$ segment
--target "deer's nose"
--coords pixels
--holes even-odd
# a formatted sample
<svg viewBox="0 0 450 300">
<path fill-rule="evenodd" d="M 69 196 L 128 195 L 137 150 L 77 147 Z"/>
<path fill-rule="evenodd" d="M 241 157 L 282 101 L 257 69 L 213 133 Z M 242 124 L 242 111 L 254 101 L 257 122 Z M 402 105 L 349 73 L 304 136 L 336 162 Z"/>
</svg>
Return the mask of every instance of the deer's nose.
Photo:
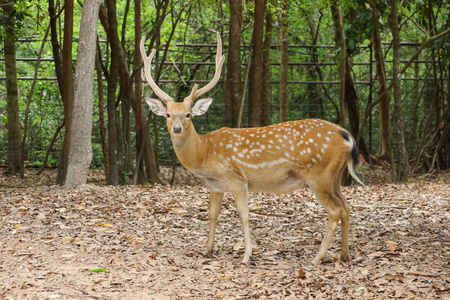
<svg viewBox="0 0 450 300">
<path fill-rule="evenodd" d="M 181 133 L 182 131 L 182 126 L 173 126 L 172 131 L 175 133 Z"/>
</svg>

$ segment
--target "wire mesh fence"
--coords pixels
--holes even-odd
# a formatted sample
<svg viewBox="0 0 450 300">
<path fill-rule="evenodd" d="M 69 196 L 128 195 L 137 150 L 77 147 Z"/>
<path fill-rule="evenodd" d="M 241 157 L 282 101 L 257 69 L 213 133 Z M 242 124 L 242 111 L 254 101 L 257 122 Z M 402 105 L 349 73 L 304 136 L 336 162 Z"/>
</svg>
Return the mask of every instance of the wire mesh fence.
<svg viewBox="0 0 450 300">
<path fill-rule="evenodd" d="M 335 61 L 333 45 L 289 45 L 289 55 L 288 116 L 290 120 L 317 117 L 337 122 L 339 99 L 339 71 Z M 61 102 L 55 76 L 51 74 L 54 66 L 52 58 L 41 58 L 38 76 L 29 118 L 29 133 L 26 145 L 27 165 L 40 165 L 56 129 L 63 121 L 63 106 Z M 182 100 L 185 96 L 180 92 L 196 83 L 201 86 L 209 81 L 214 71 L 213 57 L 215 53 L 215 44 L 193 44 L 189 45 L 175 45 L 169 56 L 179 58 L 181 52 L 186 53 L 186 48 L 197 57 L 197 61 L 165 61 L 159 86 L 170 95 L 178 95 Z M 429 65 L 433 62 L 425 56 L 416 60 L 402 77 L 403 100 L 407 134 L 410 143 L 415 143 L 420 127 L 413 123 L 415 118 L 420 120 L 425 118 L 428 105 L 426 98 L 433 88 Z M 366 104 L 376 98 L 375 62 L 372 53 L 371 45 L 359 47 L 359 52 L 352 57 L 352 75 L 358 100 L 360 115 L 364 112 Z M 215 99 L 206 115 L 195 117 L 193 123 L 200 134 L 224 127 L 224 89 L 225 67 L 221 79 L 216 88 L 207 95 Z M 155 145 L 155 150 L 160 164 L 171 164 L 176 162 L 169 135 L 165 127 L 165 119 L 149 115 L 152 119 L 149 123 Z M 271 50 L 270 115 L 270 123 L 277 123 L 279 119 L 278 97 L 279 93 L 279 46 L 273 46 Z M 23 58 L 17 58 L 21 108 L 20 114 L 23 120 L 26 99 L 33 78 L 30 74 L 38 58 Z M 4 120 L 0 124 L 0 164 L 5 165 L 7 157 L 6 99 L 5 75 L 2 68 L 0 72 L 0 117 Z M 95 95 L 94 106 L 92 143 L 93 151 L 93 167 L 102 167 L 103 163 L 98 114 L 98 100 Z M 376 106 L 363 133 L 371 152 L 376 151 L 378 132 L 378 116 Z M 50 155 L 49 165 L 56 166 L 59 159 L 64 131 L 62 131 Z M 402 61 L 404 64 L 420 44 L 416 43 L 402 43 Z M 243 48 L 242 59 L 242 75 L 247 68 L 248 52 Z M 245 97 L 243 125 L 247 123 L 247 97 Z M 144 98 L 151 95 L 151 89 L 144 83 Z M 390 70 L 391 60 L 385 59 L 386 70 Z M 384 44 L 385 52 L 389 53 L 391 44 Z M 131 128 L 133 128 L 133 118 L 131 118 Z"/>
</svg>

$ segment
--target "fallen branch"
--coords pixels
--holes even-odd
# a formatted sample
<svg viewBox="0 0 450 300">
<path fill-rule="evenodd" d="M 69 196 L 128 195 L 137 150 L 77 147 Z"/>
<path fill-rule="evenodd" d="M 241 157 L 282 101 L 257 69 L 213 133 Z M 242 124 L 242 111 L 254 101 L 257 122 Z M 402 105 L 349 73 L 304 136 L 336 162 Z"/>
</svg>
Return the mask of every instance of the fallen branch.
<svg viewBox="0 0 450 300">
<path fill-rule="evenodd" d="M 426 273 L 418 271 L 409 271 L 404 273 L 406 275 L 411 275 L 427 277 L 434 277 L 438 276 L 436 274 Z"/>
<path fill-rule="evenodd" d="M 251 211 L 249 212 L 255 214 L 260 215 L 272 217 L 291 217 L 290 215 L 277 213 L 268 213 L 256 211 Z"/>
<path fill-rule="evenodd" d="M 110 300 L 110 298 L 95 295 L 91 294 L 87 291 L 79 287 L 75 284 L 74 283 L 67 280 L 65 280 L 70 286 L 71 284 L 73 288 L 83 293 L 85 295 L 69 295 L 61 293 L 59 294 L 73 297 L 88 297 L 96 299 L 106 300 Z"/>
<path fill-rule="evenodd" d="M 406 209 L 410 207 L 402 206 L 387 206 L 379 205 L 381 206 L 365 205 L 353 205 L 352 203 L 351 207 L 362 208 L 374 208 L 376 209 L 380 208 L 384 208 L 401 209 Z"/>
<path fill-rule="evenodd" d="M 92 298 L 106 300 L 110 300 L 110 298 L 103 297 L 89 294 L 81 295 L 77 295 L 62 293 L 57 293 L 63 296 L 69 297 L 72 298 Z"/>
<path fill-rule="evenodd" d="M 301 267 L 299 268 L 310 273 L 323 281 L 327 283 L 329 283 L 329 281 L 322 277 L 316 274 L 311 270 L 307 268 L 303 267 Z"/>
</svg>

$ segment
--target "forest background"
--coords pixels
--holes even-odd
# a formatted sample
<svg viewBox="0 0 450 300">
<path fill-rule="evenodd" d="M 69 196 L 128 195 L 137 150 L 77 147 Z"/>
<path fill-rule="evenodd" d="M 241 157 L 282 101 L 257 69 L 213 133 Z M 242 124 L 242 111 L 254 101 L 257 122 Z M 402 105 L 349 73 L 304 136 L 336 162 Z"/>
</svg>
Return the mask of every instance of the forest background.
<svg viewBox="0 0 450 300">
<path fill-rule="evenodd" d="M 185 98 L 195 83 L 202 86 L 213 77 L 217 32 L 222 36 L 226 60 L 220 82 L 210 95 L 214 101 L 208 113 L 193 120 L 200 134 L 223 127 L 263 126 L 283 121 L 314 117 L 326 119 L 346 127 L 356 139 L 362 163 L 390 166 L 392 179 L 403 181 L 413 174 L 440 171 L 450 167 L 450 6 L 448 1 L 293 1 L 178 1 L 166 0 L 144 1 L 97 1 L 49 0 L 13 1 L 1 0 L 1 6 L 0 100 L 0 164 L 7 166 L 9 172 L 24 175 L 24 166 L 33 166 L 41 168 L 58 167 L 57 183 L 64 184 L 69 163 L 69 153 L 73 132 L 81 129 L 73 126 L 74 94 L 77 70 L 81 19 L 83 6 L 88 6 L 98 19 L 93 20 L 97 32 L 96 53 L 91 53 L 95 61 L 95 75 L 89 80 L 94 83 L 92 123 L 92 168 L 105 168 L 106 182 L 113 185 L 132 183 L 136 184 L 163 182 L 158 172 L 160 164 L 178 164 L 163 119 L 152 115 L 142 100 L 153 95 L 143 78 L 142 61 L 138 50 L 141 37 L 147 36 L 146 50 L 157 49 L 153 72 L 156 83 L 175 99 Z"/>
</svg>

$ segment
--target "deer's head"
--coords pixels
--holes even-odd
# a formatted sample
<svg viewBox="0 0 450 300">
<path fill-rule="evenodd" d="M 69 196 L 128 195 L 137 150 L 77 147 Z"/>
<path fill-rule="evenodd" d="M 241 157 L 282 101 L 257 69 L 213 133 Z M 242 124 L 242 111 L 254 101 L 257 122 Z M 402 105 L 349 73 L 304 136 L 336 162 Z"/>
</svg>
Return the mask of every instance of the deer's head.
<svg viewBox="0 0 450 300">
<path fill-rule="evenodd" d="M 160 100 L 151 98 L 145 100 L 146 101 L 154 113 L 165 117 L 167 121 L 167 126 L 171 135 L 178 135 L 183 133 L 192 125 L 191 121 L 194 116 L 205 114 L 212 102 L 212 98 L 200 99 L 193 105 L 195 100 L 209 91 L 216 85 L 220 77 L 221 69 L 225 58 L 222 54 L 222 44 L 220 35 L 217 34 L 218 44 L 217 42 L 216 65 L 216 69 L 214 77 L 207 85 L 200 89 L 199 90 L 197 84 L 194 85 L 190 95 L 184 98 L 183 102 L 175 102 L 172 97 L 171 97 L 158 87 L 151 76 L 151 62 L 155 54 L 156 50 L 152 50 L 151 54 L 148 57 L 145 52 L 144 45 L 146 38 L 142 38 L 140 46 L 141 54 L 143 58 L 146 78 L 151 87 Z"/>
</svg>

